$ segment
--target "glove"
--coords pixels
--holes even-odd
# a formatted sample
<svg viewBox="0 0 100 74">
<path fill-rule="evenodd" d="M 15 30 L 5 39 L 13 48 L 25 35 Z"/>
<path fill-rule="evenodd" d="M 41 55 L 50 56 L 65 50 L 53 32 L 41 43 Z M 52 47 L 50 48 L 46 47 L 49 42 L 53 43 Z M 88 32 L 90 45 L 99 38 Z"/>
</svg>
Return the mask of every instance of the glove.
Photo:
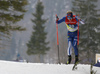
<svg viewBox="0 0 100 74">
<path fill-rule="evenodd" d="M 59 18 L 57 18 L 56 21 L 57 24 L 59 19 Z"/>
<path fill-rule="evenodd" d="M 59 19 L 56 13 L 56 22 L 57 24 Z"/>
</svg>

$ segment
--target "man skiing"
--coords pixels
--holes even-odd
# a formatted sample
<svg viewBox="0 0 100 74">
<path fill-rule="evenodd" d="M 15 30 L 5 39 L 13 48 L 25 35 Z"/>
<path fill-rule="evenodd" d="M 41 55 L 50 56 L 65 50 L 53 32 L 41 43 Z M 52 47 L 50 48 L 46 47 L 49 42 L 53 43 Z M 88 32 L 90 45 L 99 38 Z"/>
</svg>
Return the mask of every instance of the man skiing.
<svg viewBox="0 0 100 74">
<path fill-rule="evenodd" d="M 71 52 L 72 46 L 74 48 L 75 58 L 75 64 L 78 63 L 79 59 L 78 58 L 79 54 L 78 53 L 77 43 L 78 39 L 77 41 L 78 37 L 78 22 L 81 22 L 79 23 L 84 24 L 84 22 L 80 19 L 77 18 L 77 16 L 73 15 L 72 11 L 67 11 L 67 16 L 66 16 L 59 20 L 59 18 L 57 18 L 56 23 L 59 24 L 63 22 L 65 22 L 68 30 L 68 51 L 67 49 L 68 55 L 68 59 L 67 64 L 70 64 L 71 62 L 72 57 L 71 56 Z"/>
<path fill-rule="evenodd" d="M 98 58 L 97 63 L 93 66 L 100 67 L 100 58 Z"/>
</svg>

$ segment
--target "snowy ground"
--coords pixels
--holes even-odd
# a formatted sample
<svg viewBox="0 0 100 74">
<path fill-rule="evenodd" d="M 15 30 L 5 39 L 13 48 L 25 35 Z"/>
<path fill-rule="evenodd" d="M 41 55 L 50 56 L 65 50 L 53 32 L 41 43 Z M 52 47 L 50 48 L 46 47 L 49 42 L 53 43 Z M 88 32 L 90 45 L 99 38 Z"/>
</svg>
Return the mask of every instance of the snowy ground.
<svg viewBox="0 0 100 74">
<path fill-rule="evenodd" d="M 32 63 L 28 63 L 14 62 L 4 61 L 0 61 L 0 74 L 90 74 L 90 65 L 83 65 L 79 64 L 78 67 L 78 69 L 74 71 L 72 71 L 72 68 L 73 64 L 69 65 L 61 64 L 62 65 L 54 64 L 42 64 Z M 93 67 L 93 70 L 96 71 L 98 72 L 95 74 L 100 74 L 100 68 L 96 67 Z"/>
</svg>

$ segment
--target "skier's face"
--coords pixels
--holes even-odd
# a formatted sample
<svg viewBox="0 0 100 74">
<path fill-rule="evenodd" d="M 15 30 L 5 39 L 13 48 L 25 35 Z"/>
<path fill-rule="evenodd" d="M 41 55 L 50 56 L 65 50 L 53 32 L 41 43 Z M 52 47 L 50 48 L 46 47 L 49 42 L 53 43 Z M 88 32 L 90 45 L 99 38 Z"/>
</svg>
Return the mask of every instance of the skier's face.
<svg viewBox="0 0 100 74">
<path fill-rule="evenodd" d="M 67 14 L 67 16 L 68 20 L 72 20 L 72 15 L 71 14 Z"/>
<path fill-rule="evenodd" d="M 72 17 L 68 17 L 67 16 L 68 20 L 72 20 Z"/>
</svg>

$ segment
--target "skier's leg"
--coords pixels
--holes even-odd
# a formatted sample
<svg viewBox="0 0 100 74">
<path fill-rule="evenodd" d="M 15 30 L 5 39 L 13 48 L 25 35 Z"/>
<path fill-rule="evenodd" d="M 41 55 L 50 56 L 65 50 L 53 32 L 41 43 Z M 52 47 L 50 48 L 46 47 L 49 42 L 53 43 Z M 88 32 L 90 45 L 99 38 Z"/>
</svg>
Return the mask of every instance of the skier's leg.
<svg viewBox="0 0 100 74">
<path fill-rule="evenodd" d="M 74 49 L 75 55 L 75 63 L 79 61 L 78 58 L 78 54 L 77 41 L 77 36 L 75 36 L 73 41 L 73 45 L 72 43 Z"/>
<path fill-rule="evenodd" d="M 78 55 L 78 51 L 77 42 L 77 36 L 75 36 L 73 41 L 72 46 L 73 46 L 75 55 Z"/>
<path fill-rule="evenodd" d="M 69 56 L 72 54 L 72 42 L 68 40 L 68 47 L 67 52 Z"/>
<path fill-rule="evenodd" d="M 68 55 L 68 59 L 67 64 L 70 64 L 71 63 L 71 59 L 72 47 L 72 38 L 69 37 L 68 40 L 68 51 L 67 49 Z"/>
</svg>

